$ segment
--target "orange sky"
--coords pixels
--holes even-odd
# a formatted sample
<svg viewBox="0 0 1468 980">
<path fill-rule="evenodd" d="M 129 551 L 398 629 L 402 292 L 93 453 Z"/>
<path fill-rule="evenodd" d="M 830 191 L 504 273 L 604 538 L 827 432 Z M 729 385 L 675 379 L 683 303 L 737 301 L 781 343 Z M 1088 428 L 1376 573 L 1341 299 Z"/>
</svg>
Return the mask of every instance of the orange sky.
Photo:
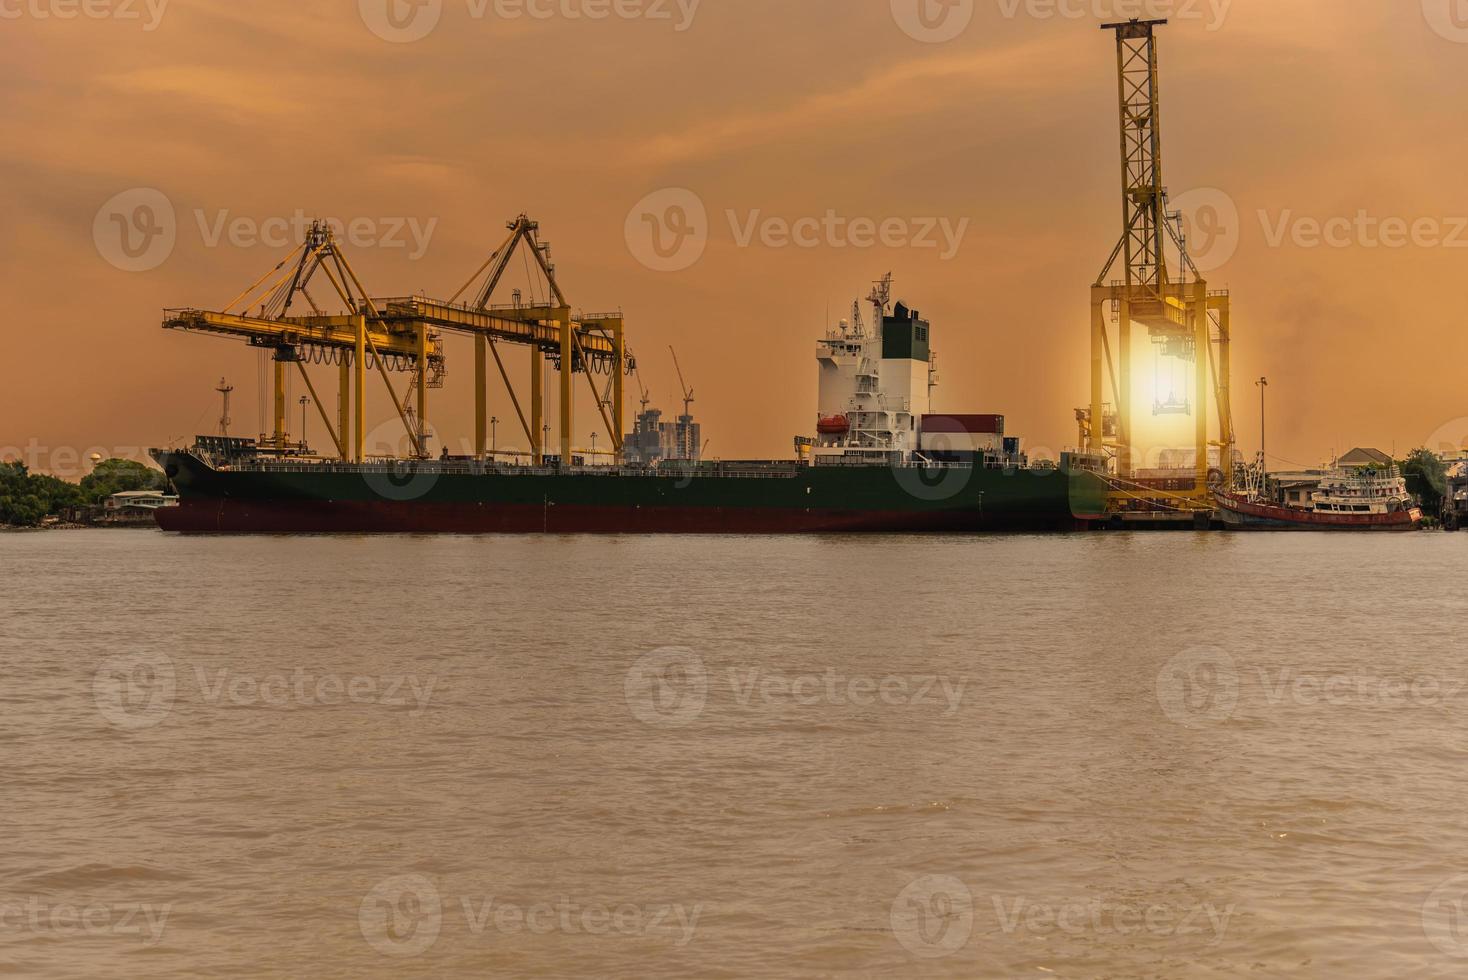
<svg viewBox="0 0 1468 980">
<path fill-rule="evenodd" d="M 1037 447 L 1074 443 L 1073 407 L 1087 401 L 1087 288 L 1120 233 L 1113 41 L 1094 25 L 1141 0 L 972 0 L 972 21 L 952 40 L 929 44 L 905 34 L 888 0 L 618 0 L 638 16 L 585 17 L 613 0 L 530 0 L 549 17 L 530 17 L 516 0 L 436 0 L 438 21 L 422 39 L 389 43 L 379 0 L 285 3 L 268 0 L 87 0 L 47 0 L 0 0 L 0 43 L 9 80 L 0 102 L 0 194 L 8 227 L 0 243 L 0 276 L 9 319 L 0 407 L 0 447 L 27 447 L 38 468 L 68 471 L 67 453 L 152 446 L 212 429 L 221 374 L 236 384 L 236 431 L 257 428 L 256 353 L 232 342 L 161 331 L 162 307 L 222 305 L 286 252 L 218 229 L 305 214 L 364 220 L 406 247 L 347 246 L 370 290 L 381 295 L 454 293 L 521 210 L 541 220 L 571 302 L 592 312 L 621 307 L 655 401 L 672 410 L 677 386 L 666 346 L 677 344 L 713 456 L 784 456 L 815 419 L 814 345 L 828 307 L 837 313 L 890 269 L 899 295 L 932 319 L 942 374 L 939 409 L 1001 413 Z M 1284 459 L 1316 464 L 1334 448 L 1367 443 L 1388 449 L 1468 436 L 1459 269 L 1468 261 L 1467 22 L 1449 18 L 1450 0 L 1182 0 L 1141 6 L 1175 17 L 1162 34 L 1165 164 L 1172 195 L 1212 187 L 1237 208 L 1236 249 L 1210 278 L 1233 291 L 1238 422 L 1246 454 L 1257 448 L 1254 378 L 1271 376 L 1271 449 Z M 759 217 L 968 223 L 955 255 L 941 248 L 788 246 L 738 240 L 756 211 Z M 709 213 L 708 247 L 690 268 L 650 270 L 627 241 L 629 210 L 663 188 L 691 189 Z M 103 204 L 138 187 L 159 192 L 175 212 L 173 251 L 148 271 L 123 270 Z M 453 445 L 471 430 L 472 344 L 451 338 L 449 389 L 438 395 L 433 419 Z M 1372 220 L 1415 222 L 1418 242 L 1384 248 Z M 1335 220 L 1335 244 L 1312 247 L 1304 219 Z M 576 432 L 589 441 L 594 413 L 584 398 Z M 374 389 L 374 422 L 392 412 Z"/>
</svg>

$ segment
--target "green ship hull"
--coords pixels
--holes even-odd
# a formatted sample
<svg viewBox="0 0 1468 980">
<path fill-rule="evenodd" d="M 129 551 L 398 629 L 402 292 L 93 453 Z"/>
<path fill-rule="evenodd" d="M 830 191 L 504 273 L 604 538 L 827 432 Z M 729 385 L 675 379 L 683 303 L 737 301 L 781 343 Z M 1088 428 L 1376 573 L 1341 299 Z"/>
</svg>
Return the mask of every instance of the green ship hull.
<svg viewBox="0 0 1468 980">
<path fill-rule="evenodd" d="M 181 502 L 158 513 L 158 524 L 166 530 L 190 533 L 595 533 L 781 534 L 790 533 L 1064 531 L 1083 529 L 1103 515 L 1107 489 L 1104 479 L 1067 457 L 1056 467 L 808 465 L 793 463 L 666 463 L 656 468 L 524 468 L 451 461 L 356 464 L 252 460 L 217 463 L 197 451 L 153 451 L 176 488 Z"/>
</svg>

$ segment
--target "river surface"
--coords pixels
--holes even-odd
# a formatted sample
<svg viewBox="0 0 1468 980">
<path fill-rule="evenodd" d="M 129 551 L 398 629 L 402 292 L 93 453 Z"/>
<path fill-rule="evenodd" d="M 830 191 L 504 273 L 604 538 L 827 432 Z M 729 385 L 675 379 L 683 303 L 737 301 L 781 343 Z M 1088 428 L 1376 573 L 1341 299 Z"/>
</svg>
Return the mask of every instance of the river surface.
<svg viewBox="0 0 1468 980">
<path fill-rule="evenodd" d="M 5 804 L 0 860 L 0 972 L 36 977 L 779 976 L 1458 978 L 1468 974 L 1468 615 L 1462 585 L 1468 535 L 1359 536 L 1182 534 L 937 538 L 182 538 L 145 530 L 0 535 L 0 762 Z"/>
</svg>

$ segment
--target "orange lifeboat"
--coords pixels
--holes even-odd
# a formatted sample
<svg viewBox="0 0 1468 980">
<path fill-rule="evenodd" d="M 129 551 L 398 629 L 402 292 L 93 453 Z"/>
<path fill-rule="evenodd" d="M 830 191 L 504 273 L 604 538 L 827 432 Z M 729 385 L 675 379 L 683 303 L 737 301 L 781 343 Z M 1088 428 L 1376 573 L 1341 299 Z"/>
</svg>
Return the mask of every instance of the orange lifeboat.
<svg viewBox="0 0 1468 980">
<path fill-rule="evenodd" d="M 850 430 L 850 423 L 847 415 L 835 415 L 821 418 L 816 429 L 820 435 L 846 435 Z"/>
</svg>

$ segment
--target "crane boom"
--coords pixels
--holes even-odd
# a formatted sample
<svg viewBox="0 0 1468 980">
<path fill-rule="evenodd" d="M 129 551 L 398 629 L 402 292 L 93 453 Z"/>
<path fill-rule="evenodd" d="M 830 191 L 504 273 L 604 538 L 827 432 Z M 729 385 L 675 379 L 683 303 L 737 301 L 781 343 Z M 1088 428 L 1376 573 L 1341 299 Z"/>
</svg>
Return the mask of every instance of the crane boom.
<svg viewBox="0 0 1468 980">
<path fill-rule="evenodd" d="M 676 350 L 670 345 L 670 349 L 675 363 L 675 367 L 683 392 L 684 416 L 691 415 L 690 407 L 695 401 L 693 389 L 687 385 L 682 374 L 680 365 L 676 354 Z"/>
</svg>

